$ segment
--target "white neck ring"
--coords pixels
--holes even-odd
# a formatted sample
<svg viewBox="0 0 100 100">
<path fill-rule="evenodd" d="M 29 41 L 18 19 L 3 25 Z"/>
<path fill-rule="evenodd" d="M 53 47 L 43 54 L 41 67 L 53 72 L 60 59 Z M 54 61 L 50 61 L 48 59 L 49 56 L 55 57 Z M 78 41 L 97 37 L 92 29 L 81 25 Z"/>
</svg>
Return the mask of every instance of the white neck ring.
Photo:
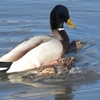
<svg viewBox="0 0 100 100">
<path fill-rule="evenodd" d="M 64 30 L 64 28 L 58 28 L 59 31 Z"/>
</svg>

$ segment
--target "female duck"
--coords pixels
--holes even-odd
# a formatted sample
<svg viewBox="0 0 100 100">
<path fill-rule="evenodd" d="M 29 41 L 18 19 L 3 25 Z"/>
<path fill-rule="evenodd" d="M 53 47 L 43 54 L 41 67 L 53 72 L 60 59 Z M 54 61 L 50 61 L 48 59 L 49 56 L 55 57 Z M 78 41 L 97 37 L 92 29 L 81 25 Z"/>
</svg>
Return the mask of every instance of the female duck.
<svg viewBox="0 0 100 100">
<path fill-rule="evenodd" d="M 7 71 L 7 73 L 10 73 L 24 71 L 32 69 L 37 67 L 41 67 L 43 65 L 52 65 L 59 59 L 63 57 L 68 50 L 69 42 L 69 38 L 66 32 L 65 31 L 63 26 L 64 22 L 68 24 L 71 28 L 76 28 L 74 24 L 71 22 L 70 17 L 68 11 L 68 10 L 65 6 L 61 5 L 56 5 L 51 12 L 50 17 L 50 22 L 51 30 L 51 35 L 49 36 L 42 36 L 44 35 L 36 36 L 32 37 L 27 40 L 24 41 L 9 52 L 6 54 L 0 57 L 0 70 L 3 71 Z"/>
</svg>

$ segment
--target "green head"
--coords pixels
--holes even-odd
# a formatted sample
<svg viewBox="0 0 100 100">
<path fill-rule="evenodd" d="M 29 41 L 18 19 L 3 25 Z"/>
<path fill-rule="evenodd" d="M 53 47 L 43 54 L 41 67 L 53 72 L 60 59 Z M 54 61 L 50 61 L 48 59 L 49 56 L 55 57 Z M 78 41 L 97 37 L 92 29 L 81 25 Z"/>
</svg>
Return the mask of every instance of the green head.
<svg viewBox="0 0 100 100">
<path fill-rule="evenodd" d="M 75 29 L 76 27 L 72 22 L 70 18 L 69 13 L 67 7 L 66 7 L 62 5 L 58 5 L 54 7 L 50 14 L 50 25 L 52 30 L 55 29 L 59 28 L 63 28 L 63 26 L 64 22 L 68 24 L 69 27 L 70 25 L 70 27 Z"/>
</svg>

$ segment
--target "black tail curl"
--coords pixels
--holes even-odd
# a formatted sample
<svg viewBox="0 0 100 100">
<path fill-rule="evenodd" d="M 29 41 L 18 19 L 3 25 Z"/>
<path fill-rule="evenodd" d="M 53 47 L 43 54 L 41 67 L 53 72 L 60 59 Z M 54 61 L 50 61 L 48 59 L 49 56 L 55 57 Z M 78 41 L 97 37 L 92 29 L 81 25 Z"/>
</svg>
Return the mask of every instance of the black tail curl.
<svg viewBox="0 0 100 100">
<path fill-rule="evenodd" d="M 0 62 L 0 72 L 5 72 L 9 69 L 13 62 Z"/>
</svg>

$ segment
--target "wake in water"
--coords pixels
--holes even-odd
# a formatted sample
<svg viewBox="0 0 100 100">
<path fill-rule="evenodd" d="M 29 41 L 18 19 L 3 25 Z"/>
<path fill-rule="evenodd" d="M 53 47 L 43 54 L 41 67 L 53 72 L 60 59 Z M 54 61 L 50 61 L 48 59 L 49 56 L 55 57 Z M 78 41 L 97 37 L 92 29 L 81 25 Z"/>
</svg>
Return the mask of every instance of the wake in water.
<svg viewBox="0 0 100 100">
<path fill-rule="evenodd" d="M 3 81 L 13 83 L 18 83 L 25 84 L 35 87 L 52 87 L 67 86 L 74 86 L 72 85 L 87 83 L 92 81 L 93 82 L 98 80 L 99 78 L 100 80 L 100 73 L 93 69 L 90 69 L 84 68 L 75 67 L 71 69 L 69 73 L 66 73 L 62 75 L 57 74 L 53 76 L 49 77 L 46 77 L 42 76 L 44 77 L 40 76 L 42 77 L 35 75 L 37 74 L 34 74 L 31 72 L 26 75 L 26 73 L 22 73 L 6 74 L 0 74 L 0 80 Z"/>
</svg>

